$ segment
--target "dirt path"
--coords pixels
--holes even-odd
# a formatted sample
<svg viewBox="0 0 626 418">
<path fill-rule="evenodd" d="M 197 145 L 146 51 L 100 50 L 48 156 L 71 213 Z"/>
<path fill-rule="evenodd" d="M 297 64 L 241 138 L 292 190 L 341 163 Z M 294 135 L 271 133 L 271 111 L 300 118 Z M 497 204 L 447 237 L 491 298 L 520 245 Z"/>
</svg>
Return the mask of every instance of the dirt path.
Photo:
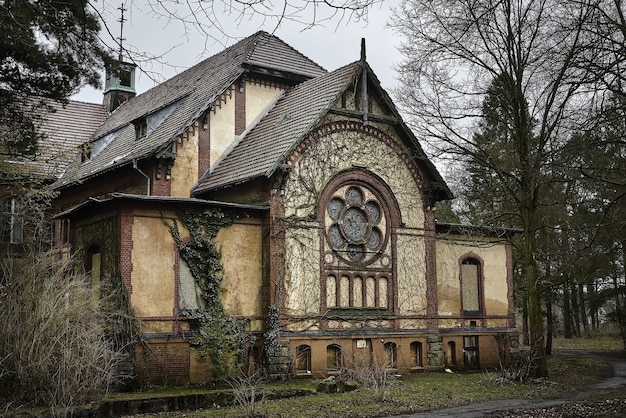
<svg viewBox="0 0 626 418">
<path fill-rule="evenodd" d="M 392 418 L 433 418 L 456 417 L 470 418 L 483 417 L 515 418 L 546 417 L 626 417 L 626 399 L 602 399 L 602 394 L 626 386 L 626 359 L 614 357 L 599 352 L 579 350 L 560 350 L 559 353 L 590 357 L 597 360 L 609 363 L 613 369 L 613 376 L 584 390 L 572 393 L 565 394 L 558 398 L 542 400 L 534 400 L 514 399 L 490 401 L 416 414 L 400 415 Z"/>
</svg>

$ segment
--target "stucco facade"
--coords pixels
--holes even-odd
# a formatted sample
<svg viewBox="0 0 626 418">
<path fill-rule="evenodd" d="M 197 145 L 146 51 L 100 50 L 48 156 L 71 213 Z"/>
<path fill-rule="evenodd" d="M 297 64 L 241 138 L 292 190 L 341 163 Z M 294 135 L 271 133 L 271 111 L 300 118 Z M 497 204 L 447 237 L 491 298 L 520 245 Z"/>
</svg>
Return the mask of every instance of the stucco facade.
<svg viewBox="0 0 626 418">
<path fill-rule="evenodd" d="M 196 239 L 184 222 L 191 211 L 206 231 L 215 228 L 209 250 L 215 250 L 218 281 L 220 303 L 227 315 L 242 325 L 246 333 L 245 361 L 251 368 L 267 363 L 264 336 L 277 334 L 280 347 L 271 364 L 281 364 L 281 374 L 320 377 L 338 373 L 342 368 L 382 365 L 400 373 L 455 367 L 459 369 L 498 366 L 515 338 L 512 292 L 512 266 L 508 232 L 441 224 L 436 221 L 436 203 L 453 196 L 376 79 L 365 58 L 329 73 L 270 34 L 258 33 L 121 107 L 95 132 L 93 141 L 116 135 L 108 147 L 69 168 L 58 183 L 57 220 L 72 225 L 69 242 L 101 280 L 118 281 L 124 288 L 142 333 L 135 355 L 141 377 L 153 383 L 199 383 L 215 377 L 215 369 L 197 348 L 202 314 L 211 308 L 203 297 L 196 266 L 187 263 L 181 247 Z M 151 112 L 169 115 L 144 136 L 134 137 Z M 270 308 L 278 311 L 277 329 L 268 329 Z M 184 91 L 167 98 L 172 84 Z M 201 219 L 207 209 L 216 219 Z"/>
</svg>

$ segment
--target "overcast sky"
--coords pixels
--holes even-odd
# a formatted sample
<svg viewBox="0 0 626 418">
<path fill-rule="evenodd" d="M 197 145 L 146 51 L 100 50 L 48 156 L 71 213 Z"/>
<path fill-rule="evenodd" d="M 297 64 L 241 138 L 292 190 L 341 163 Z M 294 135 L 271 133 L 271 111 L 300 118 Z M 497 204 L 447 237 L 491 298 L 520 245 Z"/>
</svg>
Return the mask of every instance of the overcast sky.
<svg viewBox="0 0 626 418">
<path fill-rule="evenodd" d="M 399 0 L 386 0 L 382 6 L 375 6 L 370 10 L 368 22 L 333 21 L 307 30 L 301 23 L 284 22 L 276 29 L 276 21 L 247 20 L 237 23 L 233 15 L 220 17 L 220 22 L 227 33 L 238 39 L 227 39 L 217 29 L 209 31 L 217 40 L 208 39 L 193 28 L 187 28 L 179 21 L 169 21 L 154 14 L 146 2 L 151 0 L 137 0 L 133 3 L 126 3 L 125 21 L 123 33 L 125 47 L 136 53 L 162 57 L 138 63 L 145 72 L 137 71 L 136 88 L 138 95 L 154 86 L 156 78 L 162 81 L 219 52 L 236 41 L 260 30 L 271 32 L 308 57 L 330 71 L 359 59 L 361 38 L 366 38 L 367 60 L 387 91 L 396 85 L 396 74 L 392 67 L 402 59 L 397 50 L 400 40 L 387 25 L 391 13 L 390 7 L 399 3 Z M 120 35 L 119 10 L 120 3 L 116 4 L 106 1 L 97 4 L 107 23 L 108 29 L 115 38 Z M 102 91 L 91 88 L 84 88 L 72 99 L 90 102 L 101 102 Z M 110 36 L 105 29 L 102 36 L 105 41 L 110 44 Z"/>
</svg>

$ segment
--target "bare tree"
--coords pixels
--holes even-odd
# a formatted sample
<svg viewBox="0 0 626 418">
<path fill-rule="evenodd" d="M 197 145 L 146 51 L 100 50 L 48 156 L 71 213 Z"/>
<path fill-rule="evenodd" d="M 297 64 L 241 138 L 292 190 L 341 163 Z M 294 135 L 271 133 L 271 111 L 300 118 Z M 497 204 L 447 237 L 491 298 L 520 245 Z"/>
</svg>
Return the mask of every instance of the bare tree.
<svg viewBox="0 0 626 418">
<path fill-rule="evenodd" d="M 166 57 L 174 48 L 182 45 L 198 35 L 203 39 L 205 52 L 215 43 L 226 46 L 237 37 L 235 29 L 242 26 L 249 27 L 251 31 L 262 30 L 272 33 L 285 24 L 292 24 L 304 31 L 320 26 L 336 28 L 340 25 L 368 21 L 369 12 L 376 7 L 382 7 L 383 0 L 283 0 L 279 1 L 261 0 L 178 0 L 129 0 L 122 6 L 117 2 L 105 0 L 101 3 L 89 2 L 91 9 L 98 14 L 103 25 L 102 40 L 111 50 L 120 52 L 126 60 L 132 61 L 152 80 L 158 81 L 160 74 L 151 70 L 155 63 L 168 67 L 176 67 L 175 63 L 167 62 Z M 119 25 L 128 19 L 132 19 L 133 15 L 149 16 L 163 27 L 176 28 L 180 36 L 181 43 L 164 52 L 152 53 L 125 40 Z"/>
<path fill-rule="evenodd" d="M 545 175 L 566 141 L 585 118 L 583 108 L 597 91 L 584 88 L 593 85 L 596 77 L 586 68 L 579 65 L 596 35 L 588 30 L 593 24 L 595 10 L 591 1 L 522 0 L 435 1 L 409 0 L 395 10 L 392 25 L 408 40 L 401 48 L 406 58 L 399 66 L 402 86 L 396 93 L 418 134 L 429 142 L 431 151 L 442 157 L 456 159 L 467 158 L 490 171 L 501 184 L 513 205 L 517 225 L 523 230 L 521 244 L 519 248 L 527 297 L 530 343 L 534 355 L 533 376 L 547 375 L 541 300 L 540 274 L 536 257 L 538 252 L 537 233 L 542 223 L 538 213 L 541 198 L 549 189 L 545 186 L 554 179 Z M 499 86 L 500 126 L 508 143 L 506 156 L 495 157 L 477 142 L 474 133 L 482 113 L 481 107 L 486 94 L 495 79 Z"/>
</svg>

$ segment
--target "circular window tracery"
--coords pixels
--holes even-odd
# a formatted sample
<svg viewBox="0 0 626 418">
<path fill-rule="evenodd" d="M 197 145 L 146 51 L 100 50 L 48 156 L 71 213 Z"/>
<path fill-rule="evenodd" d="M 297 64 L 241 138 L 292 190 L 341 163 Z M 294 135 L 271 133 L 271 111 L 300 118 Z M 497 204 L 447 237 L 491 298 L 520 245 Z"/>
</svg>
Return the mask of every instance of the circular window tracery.
<svg viewBox="0 0 626 418">
<path fill-rule="evenodd" d="M 379 252 L 384 244 L 386 233 L 386 219 L 382 208 L 376 196 L 366 187 L 359 185 L 348 185 L 340 188 L 334 192 L 326 207 L 326 223 L 327 239 L 330 245 L 343 260 L 352 263 L 365 263 L 373 261 L 380 256 Z"/>
</svg>

